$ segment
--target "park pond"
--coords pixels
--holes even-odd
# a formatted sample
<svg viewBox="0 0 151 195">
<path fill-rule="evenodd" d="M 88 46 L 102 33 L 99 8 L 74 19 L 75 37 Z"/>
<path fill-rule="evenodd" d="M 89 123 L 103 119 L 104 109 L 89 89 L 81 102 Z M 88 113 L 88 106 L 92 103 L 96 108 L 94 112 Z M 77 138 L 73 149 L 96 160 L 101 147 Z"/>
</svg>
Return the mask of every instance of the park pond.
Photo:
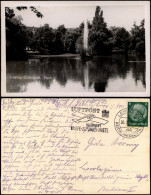
<svg viewBox="0 0 151 195">
<path fill-rule="evenodd" d="M 9 93 L 35 93 L 33 94 L 43 93 L 52 94 L 56 92 L 62 93 L 65 92 L 83 92 L 138 92 L 145 92 L 146 88 L 146 66 L 145 59 L 139 56 L 133 55 L 127 57 L 122 54 L 114 54 L 110 56 L 96 56 L 92 59 L 88 61 L 81 61 L 79 56 L 66 56 L 40 57 L 30 58 L 26 60 L 18 61 L 7 61 L 6 66 L 6 91 Z"/>
</svg>

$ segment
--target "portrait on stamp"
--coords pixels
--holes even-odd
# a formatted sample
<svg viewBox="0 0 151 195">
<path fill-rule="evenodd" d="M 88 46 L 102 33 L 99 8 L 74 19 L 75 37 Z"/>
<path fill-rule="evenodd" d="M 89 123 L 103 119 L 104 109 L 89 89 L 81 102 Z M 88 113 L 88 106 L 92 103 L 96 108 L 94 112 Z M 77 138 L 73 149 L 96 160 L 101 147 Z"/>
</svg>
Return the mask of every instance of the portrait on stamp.
<svg viewBox="0 0 151 195">
<path fill-rule="evenodd" d="M 128 120 L 127 122 L 128 126 L 148 126 L 148 103 L 144 102 L 129 102 L 128 105 Z"/>
</svg>

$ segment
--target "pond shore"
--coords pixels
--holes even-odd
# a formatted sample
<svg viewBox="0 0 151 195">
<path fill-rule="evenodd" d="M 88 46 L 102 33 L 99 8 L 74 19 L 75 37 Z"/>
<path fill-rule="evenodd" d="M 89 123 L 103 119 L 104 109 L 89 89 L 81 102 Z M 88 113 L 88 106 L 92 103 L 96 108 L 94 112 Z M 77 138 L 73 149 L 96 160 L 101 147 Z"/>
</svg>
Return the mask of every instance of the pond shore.
<svg viewBox="0 0 151 195">
<path fill-rule="evenodd" d="M 29 57 L 32 58 L 63 58 L 70 57 L 70 58 L 74 57 L 72 58 L 79 57 L 79 54 L 74 54 L 68 53 L 66 54 L 62 54 L 54 55 L 50 55 L 36 54 L 30 54 Z"/>
</svg>

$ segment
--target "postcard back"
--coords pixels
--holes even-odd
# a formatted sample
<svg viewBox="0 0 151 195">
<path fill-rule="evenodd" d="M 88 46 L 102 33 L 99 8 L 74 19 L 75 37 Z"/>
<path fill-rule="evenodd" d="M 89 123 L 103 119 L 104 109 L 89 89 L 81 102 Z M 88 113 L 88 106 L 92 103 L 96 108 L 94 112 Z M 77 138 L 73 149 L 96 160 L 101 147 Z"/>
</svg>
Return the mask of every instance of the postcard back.
<svg viewBox="0 0 151 195">
<path fill-rule="evenodd" d="M 84 98 L 15 98 L 2 98 L 2 105 L 2 157 L 1 161 L 2 167 L 1 173 L 2 177 L 1 182 L 1 193 L 6 194 L 79 194 L 91 193 L 96 194 L 134 194 L 149 193 L 150 189 L 149 185 L 150 181 L 149 154 L 150 104 L 149 99 L 128 99 L 98 98 L 94 99 Z"/>
</svg>

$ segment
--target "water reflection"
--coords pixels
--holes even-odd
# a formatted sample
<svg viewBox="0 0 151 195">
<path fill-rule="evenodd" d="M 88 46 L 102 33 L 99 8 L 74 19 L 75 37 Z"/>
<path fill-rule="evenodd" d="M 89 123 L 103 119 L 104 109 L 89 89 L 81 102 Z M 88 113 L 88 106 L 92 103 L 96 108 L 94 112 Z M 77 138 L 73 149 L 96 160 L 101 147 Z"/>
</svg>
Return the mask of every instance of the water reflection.
<svg viewBox="0 0 151 195">
<path fill-rule="evenodd" d="M 144 59 L 138 58 L 135 56 L 126 57 L 122 55 L 112 55 L 114 56 L 102 57 L 96 57 L 90 61 L 83 62 L 79 59 L 67 58 L 69 59 L 57 58 L 28 59 L 27 61 L 11 61 L 7 62 L 7 92 L 31 92 L 35 93 L 42 92 L 93 92 L 111 92 L 117 91 L 121 92 L 124 91 L 128 92 L 132 91 L 136 91 L 140 92 L 145 91 L 146 86 L 145 69 L 145 64 Z"/>
</svg>

